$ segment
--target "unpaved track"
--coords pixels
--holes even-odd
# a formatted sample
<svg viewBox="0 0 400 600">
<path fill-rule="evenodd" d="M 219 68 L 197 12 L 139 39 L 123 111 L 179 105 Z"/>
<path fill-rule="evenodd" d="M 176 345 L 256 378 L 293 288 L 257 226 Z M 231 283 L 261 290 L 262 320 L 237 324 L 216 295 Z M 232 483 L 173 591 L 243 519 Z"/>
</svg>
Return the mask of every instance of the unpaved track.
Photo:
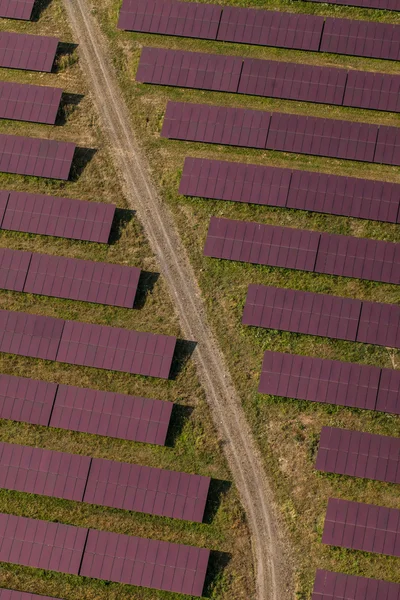
<svg viewBox="0 0 400 600">
<path fill-rule="evenodd" d="M 201 295 L 194 272 L 168 209 L 162 204 L 150 177 L 148 164 L 142 153 L 132 128 L 128 111 L 106 50 L 108 42 L 102 34 L 92 13 L 88 0 L 63 0 L 79 50 L 83 70 L 113 150 L 117 170 L 123 178 L 124 190 L 133 208 L 135 208 L 158 261 L 174 301 L 183 331 L 186 337 L 199 343 L 193 356 L 197 366 L 199 379 L 204 387 L 217 429 L 223 442 L 230 468 L 243 503 L 252 535 L 252 544 L 256 574 L 258 600 L 289 600 L 292 596 L 292 581 L 282 533 L 279 529 L 273 505 L 273 497 L 261 459 L 224 359 L 208 323 Z"/>
</svg>

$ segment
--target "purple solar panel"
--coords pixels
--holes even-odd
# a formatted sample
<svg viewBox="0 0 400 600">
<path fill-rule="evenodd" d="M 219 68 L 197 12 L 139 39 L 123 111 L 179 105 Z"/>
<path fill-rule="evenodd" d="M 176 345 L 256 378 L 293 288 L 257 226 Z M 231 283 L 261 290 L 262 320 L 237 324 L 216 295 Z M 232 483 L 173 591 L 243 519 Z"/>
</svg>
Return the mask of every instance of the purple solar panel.
<svg viewBox="0 0 400 600">
<path fill-rule="evenodd" d="M 372 73 L 360 71 L 353 71 L 349 70 L 348 75 L 343 103 L 344 106 L 385 111 L 400 112 L 400 76 L 380 73 Z"/>
<path fill-rule="evenodd" d="M 19 445 L 0 442 L 0 488 L 76 501 L 83 501 L 86 483 L 88 478 L 90 464 L 92 459 L 88 457 Z"/>
<path fill-rule="evenodd" d="M 353 341 L 356 340 L 362 301 L 321 294 L 252 284 L 249 287 L 241 324 L 279 330 Z"/>
<path fill-rule="evenodd" d="M 28 252 L 18 251 L 5 248 L 0 248 L 0 289 L 10 290 L 22 292 L 23 291 L 32 255 L 32 253 Z"/>
<path fill-rule="evenodd" d="M 400 26 L 383 23 L 334 18 L 326 18 L 320 47 L 320 51 L 333 53 L 382 59 L 396 60 L 400 60 Z"/>
<path fill-rule="evenodd" d="M 170 372 L 176 341 L 175 337 L 148 333 L 91 324 L 70 321 L 66 321 L 57 355 L 57 361 L 71 364 L 125 372 L 167 379 Z"/>
<path fill-rule="evenodd" d="M 377 141 L 374 159 L 375 163 L 385 164 L 397 166 L 400 166 L 400 133 L 398 127 L 394 127 L 380 126 Z M 400 47 L 400 40 L 399 45 Z"/>
<path fill-rule="evenodd" d="M 390 600 L 400 600 L 400 584 L 381 580 L 372 579 L 322 570 L 317 570 L 314 586 L 312 600 L 381 600 L 385 599 Z"/>
<path fill-rule="evenodd" d="M 121 509 L 145 513 L 190 521 L 202 522 L 211 478 L 143 466 L 100 459 L 93 459 L 84 497 L 85 502 Z"/>
<path fill-rule="evenodd" d="M 15 564 L 70 574 L 78 575 L 88 533 L 88 529 L 5 514 L 0 514 L 0 561 Z"/>
<path fill-rule="evenodd" d="M 22 20 L 30 20 L 32 15 L 33 7 L 36 0 L 0 0 L 0 17 L 5 18 L 17 19 Z"/>
<path fill-rule="evenodd" d="M 89 389 L 85 389 L 64 385 L 59 385 L 49 425 L 58 428 L 152 444 L 165 445 L 166 438 L 172 412 L 173 404 L 169 402 Z"/>
<path fill-rule="evenodd" d="M 0 134 L 0 172 L 68 180 L 76 145 L 69 142 L 61 142 L 50 140 Z"/>
<path fill-rule="evenodd" d="M 47 72 L 51 73 L 57 50 L 59 41 L 57 38 L 14 33 L 0 31 L 0 67 Z"/>
<path fill-rule="evenodd" d="M 243 59 L 239 57 L 218 55 L 145 47 L 142 51 L 136 77 L 137 81 L 148 83 L 208 90 L 230 92 L 234 93 L 238 91 L 239 79 L 243 63 Z"/>
<path fill-rule="evenodd" d="M 218 40 L 231 42 L 305 50 L 318 51 L 324 22 L 324 18 L 305 14 L 295 14 L 235 7 L 224 7 L 217 37 Z"/>
<path fill-rule="evenodd" d="M 357 335 L 357 341 L 389 347 L 400 348 L 400 305 L 369 302 L 363 302 L 361 311 L 359 327 Z"/>
<path fill-rule="evenodd" d="M 57 384 L 1 374 L 0 375 L 0 418 L 29 423 L 39 425 L 48 426 L 57 390 Z"/>
<path fill-rule="evenodd" d="M 21 192 L 6 192 L 0 192 L 0 208 L 2 195 L 9 195 L 8 205 L 4 213 L 4 219 L 0 224 L 3 229 L 45 235 L 102 243 L 108 243 L 115 212 L 115 205 L 99 203 Z"/>
<path fill-rule="evenodd" d="M 400 556 L 400 510 L 385 507 L 359 503 L 335 498 L 329 498 L 322 538 L 322 543 L 330 545 L 394 556 Z"/>
<path fill-rule="evenodd" d="M 380 411 L 400 415 L 400 370 L 382 369 L 382 372 L 379 386 L 376 409 Z"/>
<path fill-rule="evenodd" d="M 216 5 L 179 2 L 160 0 L 123 0 L 117 28 L 131 31 L 207 39 L 216 39 L 222 8 Z"/>
<path fill-rule="evenodd" d="M 315 468 L 320 471 L 335 473 L 393 483 L 400 483 L 400 438 L 375 435 L 369 433 L 329 427 L 322 427 L 318 453 Z"/>
<path fill-rule="evenodd" d="M 327 4 L 331 4 L 351 6 L 374 9 L 400 11 L 400 6 L 397 0 L 307 0 L 309 1 L 318 2 L 322 2 Z"/>
<path fill-rule="evenodd" d="M 0 190 L 0 230 L 6 210 L 9 198 L 10 192 L 4 190 Z"/>
<path fill-rule="evenodd" d="M 39 358 L 50 360 L 56 360 L 57 353 L 63 331 L 65 320 L 59 319 L 20 312 L 15 312 L 4 310 L 0 310 L 0 352 L 4 352 L 23 356 Z"/>
<path fill-rule="evenodd" d="M 29 293 L 90 302 L 121 307 L 132 308 L 133 306 L 140 275 L 140 268 L 131 267 L 60 257 L 38 254 L 33 253 L 23 291 Z M 1 280 L 1 262 L 0 264 L 0 282 Z"/>
<path fill-rule="evenodd" d="M 400 284 L 400 244 L 368 239 L 322 233 L 315 268 L 315 272 L 370 280 L 387 283 Z"/>
<path fill-rule="evenodd" d="M 123 535 L 102 531 L 90 530 L 79 575 L 94 578 L 186 594 L 194 596 L 202 596 L 210 552 L 206 549 Z"/>
<path fill-rule="evenodd" d="M 320 236 L 318 232 L 297 230 L 289 228 L 211 217 L 211 219 L 204 251 L 205 256 L 258 264 L 313 271 L 315 263 Z"/>
<path fill-rule="evenodd" d="M 364 409 L 375 410 L 381 370 L 375 367 L 358 364 L 327 360 L 317 358 L 266 351 L 264 355 L 261 378 L 258 391 L 264 394 L 339 405 Z"/>
<path fill-rule="evenodd" d="M 33 594 L 28 592 L 15 591 L 2 588 L 0 591 L 0 600 L 58 600 L 57 598 Z"/>
<path fill-rule="evenodd" d="M 62 95 L 62 90 L 57 88 L 7 82 L 0 82 L 0 118 L 48 124 L 54 125 L 56 120 Z"/>
</svg>

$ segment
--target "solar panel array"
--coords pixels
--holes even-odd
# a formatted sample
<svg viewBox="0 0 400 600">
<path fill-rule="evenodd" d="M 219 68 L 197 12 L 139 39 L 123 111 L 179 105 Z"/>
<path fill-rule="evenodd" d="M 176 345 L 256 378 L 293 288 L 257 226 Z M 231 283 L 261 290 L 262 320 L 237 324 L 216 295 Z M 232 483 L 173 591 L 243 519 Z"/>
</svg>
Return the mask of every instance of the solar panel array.
<svg viewBox="0 0 400 600">
<path fill-rule="evenodd" d="M 400 415 L 400 371 L 353 363 L 342 362 L 284 353 L 265 351 L 258 391 L 264 394 L 338 405 L 362 409 L 375 410 Z"/>
<path fill-rule="evenodd" d="M 0 172 L 65 180 L 68 179 L 76 146 L 70 142 L 60 142 L 52 140 L 0 134 Z"/>
<path fill-rule="evenodd" d="M 216 5 L 190 3 L 167 0 L 124 0 L 121 8 L 118 28 L 131 31 L 207 39 L 253 45 L 269 46 L 319 52 L 329 52 L 374 58 L 400 60 L 400 26 L 390 24 L 315 16 L 228 6 L 222 7 Z M 384 0 L 391 3 L 396 0 Z"/>
<path fill-rule="evenodd" d="M 242 324 L 266 328 L 357 342 L 371 343 L 388 347 L 400 348 L 400 306 L 380 303 L 368 302 L 347 298 L 298 290 L 250 284 L 243 313 Z"/>
<path fill-rule="evenodd" d="M 176 337 L 148 333 L 110 327 L 70 321 L 19 312 L 0 310 L 0 352 L 45 359 L 72 364 L 125 372 L 167 379 L 170 371 L 176 342 Z"/>
<path fill-rule="evenodd" d="M 356 238 L 305 230 L 211 217 L 210 224 L 203 255 L 215 258 L 322 273 L 340 276 L 353 277 L 394 284 L 400 284 L 400 244 L 361 238 Z"/>
<path fill-rule="evenodd" d="M 0 118 L 40 123 L 54 125 L 55 123 L 61 100 L 63 90 L 56 88 L 0 81 Z"/>
<path fill-rule="evenodd" d="M 27 70 L 47 72 L 51 72 L 54 62 L 59 42 L 57 38 L 23 34 L 0 31 L 0 67 Z"/>
<path fill-rule="evenodd" d="M 175 102 L 168 102 L 161 134 L 165 138 L 279 151 L 400 166 L 400 132 L 399 128 L 281 113 L 273 113 L 247 109 Z"/>
<path fill-rule="evenodd" d="M 330 545 L 394 556 L 400 556 L 400 510 L 396 509 L 333 498 L 329 498 L 322 538 L 322 543 Z"/>
<path fill-rule="evenodd" d="M 312 600 L 367 600 L 379 600 L 383 599 L 392 600 L 400 600 L 400 584 L 381 580 L 372 579 L 339 573 L 331 572 L 324 570 L 318 570 L 316 574 L 313 593 Z"/>
<path fill-rule="evenodd" d="M 11 191 L 0 191 L 0 229 L 67 238 L 100 243 L 107 243 L 109 238 L 115 213 L 115 205 L 91 202 L 59 197 Z"/>
<path fill-rule="evenodd" d="M 28 592 L 24 592 L 6 589 L 1 587 L 0 592 L 0 600 L 58 600 L 57 598 L 33 594 Z"/>
<path fill-rule="evenodd" d="M 65 385 L 0 374 L 0 418 L 98 435 L 152 444 L 165 445 L 168 430 L 172 412 L 173 404 L 169 402 Z"/>
<path fill-rule="evenodd" d="M 206 549 L 135 537 L 4 514 L 0 514 L 0 561 L 20 565 L 141 586 L 197 596 L 202 595 L 210 551 Z"/>
<path fill-rule="evenodd" d="M 395 223 L 400 223 L 400 184 L 390 183 L 303 171 L 292 170 L 266 166 L 186 157 L 180 184 L 179 191 L 182 195 L 281 207 Z"/>
<path fill-rule="evenodd" d="M 360 71 L 350 71 L 343 69 L 256 59 L 145 47 L 142 51 L 136 77 L 137 81 L 147 83 L 243 94 L 352 107 L 396 112 L 400 112 L 400 76 Z"/>
<path fill-rule="evenodd" d="M 397 0 L 307 0 L 314 2 L 322 2 L 327 4 L 331 4 L 351 6 L 374 9 L 385 10 L 400 11 L 400 6 Z"/>
<path fill-rule="evenodd" d="M 211 478 L 161 469 L 88 457 L 19 445 L 0 442 L 0 488 L 88 503 L 190 521 L 202 522 Z"/>
<path fill-rule="evenodd" d="M 0 0 L 0 17 L 7 18 L 22 20 L 30 20 L 32 15 L 34 4 L 36 0 Z"/>
</svg>

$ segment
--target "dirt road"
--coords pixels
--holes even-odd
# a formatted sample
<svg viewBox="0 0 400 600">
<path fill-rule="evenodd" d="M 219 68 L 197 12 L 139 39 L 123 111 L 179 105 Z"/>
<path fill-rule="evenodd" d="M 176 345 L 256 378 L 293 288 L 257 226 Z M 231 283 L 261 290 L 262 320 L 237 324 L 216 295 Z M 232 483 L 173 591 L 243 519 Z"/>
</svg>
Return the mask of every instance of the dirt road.
<svg viewBox="0 0 400 600">
<path fill-rule="evenodd" d="M 132 130 L 129 114 L 111 63 L 107 55 L 107 41 L 102 34 L 92 13 L 88 0 L 63 0 L 75 39 L 79 44 L 81 64 L 101 118 L 104 129 L 113 148 L 116 166 L 123 179 L 125 193 L 135 209 L 160 265 L 162 275 L 166 280 L 178 314 L 184 335 L 198 343 L 193 358 L 196 362 L 199 378 L 205 390 L 217 429 L 223 441 L 229 465 L 246 511 L 251 532 L 256 574 L 258 600 L 289 600 L 292 596 L 291 575 L 284 549 L 282 534 L 278 527 L 273 508 L 273 497 L 263 465 L 224 359 L 208 323 L 199 287 L 193 270 L 167 207 L 162 204 L 150 177 L 148 165 Z"/>
</svg>

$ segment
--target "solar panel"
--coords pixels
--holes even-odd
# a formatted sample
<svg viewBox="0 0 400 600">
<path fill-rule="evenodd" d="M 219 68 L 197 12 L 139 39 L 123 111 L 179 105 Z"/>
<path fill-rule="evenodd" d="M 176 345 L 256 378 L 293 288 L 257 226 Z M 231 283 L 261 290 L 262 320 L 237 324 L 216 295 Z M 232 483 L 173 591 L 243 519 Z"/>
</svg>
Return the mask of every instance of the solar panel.
<svg viewBox="0 0 400 600">
<path fill-rule="evenodd" d="M 2 222 L 4 217 L 7 206 L 10 193 L 9 192 L 4 190 L 0 190 L 0 230 L 1 228 Z"/>
<path fill-rule="evenodd" d="M 268 351 L 264 355 L 261 378 L 258 391 L 264 394 L 345 406 L 363 409 L 376 410 L 376 405 L 381 369 L 375 367 L 353 363 L 349 363 Z"/>
<path fill-rule="evenodd" d="M 204 250 L 204 255 L 211 257 L 265 265 L 313 271 L 318 249 L 320 234 L 316 232 L 293 229 L 240 221 L 236 221 L 212 217 Z"/>
<path fill-rule="evenodd" d="M 380 126 L 378 135 L 374 160 L 375 163 L 385 164 L 397 166 L 400 166 L 400 135 L 398 127 L 392 127 Z"/>
<path fill-rule="evenodd" d="M 374 73 L 349 70 L 348 74 L 343 103 L 344 106 L 385 111 L 400 112 L 400 76 L 381 73 Z"/>
<path fill-rule="evenodd" d="M 92 463 L 83 501 L 93 504 L 161 516 L 198 522 L 202 522 L 211 478 L 143 466 L 94 458 Z"/>
<path fill-rule="evenodd" d="M 0 600 L 58 600 L 57 598 L 33 594 L 28 592 L 15 591 L 2 588 L 0 591 Z"/>
<path fill-rule="evenodd" d="M 322 570 L 317 570 L 314 586 L 312 600 L 380 600 L 385 598 L 388 600 L 400 600 L 400 584 L 381 580 L 372 579 Z"/>
<path fill-rule="evenodd" d="M 324 22 L 324 18 L 305 14 L 298 14 L 234 7 L 229 6 L 223 8 L 217 39 L 222 41 L 269 46 L 275 46 L 285 48 L 318 51 Z"/>
<path fill-rule="evenodd" d="M 14 376 L 0 374 L 0 418 L 29 423 L 39 425 L 48 426 L 57 389 L 57 384 Z"/>
<path fill-rule="evenodd" d="M 77 575 L 79 571 L 88 532 L 89 529 L 5 514 L 0 514 L 0 561 L 14 564 Z"/>
<path fill-rule="evenodd" d="M 0 310 L 0 352 L 4 352 L 12 354 L 49 360 L 56 360 L 57 353 L 61 338 L 64 326 L 64 320 L 58 319 L 20 312 L 15 312 L 4 310 Z"/>
<path fill-rule="evenodd" d="M 3 223 L 0 219 L 1 228 L 8 230 L 67 238 L 102 243 L 108 243 L 115 212 L 115 205 L 91 202 L 22 192 L 5 192 L 0 192 L 0 217 L 1 215 L 1 200 L 2 194 L 9 195 L 8 205 L 5 209 Z"/>
<path fill-rule="evenodd" d="M 15 83 L 2 81 L 0 84 L 0 118 L 40 123 L 55 125 L 63 90 L 56 88 Z"/>
<path fill-rule="evenodd" d="M 400 284 L 400 244 L 383 241 L 322 233 L 314 272 L 324 273 L 334 275 L 367 279 L 380 282 L 396 284 Z"/>
<path fill-rule="evenodd" d="M 79 575 L 88 577 L 186 594 L 194 596 L 202 596 L 209 557 L 209 550 L 165 542 L 123 535 L 102 531 L 90 530 Z"/>
<path fill-rule="evenodd" d="M 256 165 L 186 157 L 179 189 L 179 193 L 184 195 L 282 207 L 396 223 L 400 206 L 400 185 L 391 183 L 301 171 Z"/>
<path fill-rule="evenodd" d="M 132 31 L 208 39 L 216 39 L 222 8 L 216 5 L 179 2 L 160 0 L 123 0 L 117 28 Z"/>
<path fill-rule="evenodd" d="M 89 389 L 85 389 L 59 384 L 49 425 L 53 427 L 146 443 L 165 445 L 173 404 L 169 402 Z"/>
<path fill-rule="evenodd" d="M 360 317 L 360 322 L 356 340 L 366 343 L 376 344 L 388 347 L 400 348 L 400 305 L 369 302 L 363 302 Z"/>
<path fill-rule="evenodd" d="M 23 20 L 30 20 L 32 15 L 33 7 L 36 0 L 0 0 L 0 17 L 7 18 Z"/>
<path fill-rule="evenodd" d="M 329 427 L 322 427 L 319 447 L 315 467 L 319 471 L 335 473 L 362 478 L 370 479 L 392 483 L 400 483 L 400 439 L 392 437 L 371 434 L 369 433 Z"/>
<path fill-rule="evenodd" d="M 0 488 L 76 501 L 82 501 L 92 459 L 88 457 L 70 454 L 43 449 L 4 443 L 0 442 Z"/>
<path fill-rule="evenodd" d="M 0 172 L 68 180 L 76 145 L 69 142 L 60 142 L 52 140 L 32 138 L 0 134 Z"/>
<path fill-rule="evenodd" d="M 59 40 L 56 38 L 15 33 L 0 31 L 0 67 L 27 70 L 47 72 L 51 72 L 57 51 Z"/>
<path fill-rule="evenodd" d="M 352 341 L 356 341 L 362 303 L 358 300 L 297 290 L 278 288 L 253 284 L 249 286 L 241 324 L 290 332 L 321 336 Z"/>
<path fill-rule="evenodd" d="M 32 254 L 32 256 L 23 291 L 29 293 L 122 307 L 129 308 L 133 307 L 141 270 L 133 267 L 60 257 L 38 254 Z"/>
<path fill-rule="evenodd" d="M 382 369 L 381 379 L 380 380 L 377 401 L 376 410 L 400 415 L 400 370 Z"/>
<path fill-rule="evenodd" d="M 326 18 L 320 46 L 320 51 L 348 55 L 382 59 L 396 60 L 400 60 L 400 27 L 392 24 L 345 19 L 333 18 Z"/>
<path fill-rule="evenodd" d="M 0 288 L 2 289 L 22 292 L 23 291 L 31 259 L 32 253 L 28 252 L 18 251 L 5 248 L 0 248 Z"/>
<path fill-rule="evenodd" d="M 57 355 L 57 361 L 72 364 L 143 375 L 168 379 L 170 371 L 177 338 L 171 336 L 159 335 L 79 322 L 66 321 Z"/>
<path fill-rule="evenodd" d="M 385 507 L 359 503 L 335 498 L 329 498 L 322 538 L 322 543 L 329 545 L 393 556 L 400 556 L 400 510 Z"/>
</svg>

